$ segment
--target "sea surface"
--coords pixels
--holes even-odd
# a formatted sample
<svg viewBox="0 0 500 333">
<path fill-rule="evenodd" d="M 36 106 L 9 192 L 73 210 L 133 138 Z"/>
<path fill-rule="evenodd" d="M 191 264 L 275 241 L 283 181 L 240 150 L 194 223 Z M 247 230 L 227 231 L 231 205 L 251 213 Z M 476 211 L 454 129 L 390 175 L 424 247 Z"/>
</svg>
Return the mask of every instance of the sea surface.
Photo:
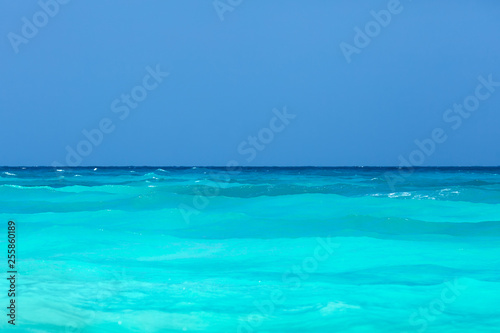
<svg viewBox="0 0 500 333">
<path fill-rule="evenodd" d="M 0 279 L 0 332 L 232 332 L 236 333 L 423 332 L 500 332 L 500 168 L 421 168 L 409 170 L 378 168 L 246 168 L 229 172 L 222 168 L 98 168 L 0 168 L 0 252 L 4 253 Z M 10 219 L 16 223 L 16 326 L 8 325 L 7 229 Z"/>
</svg>

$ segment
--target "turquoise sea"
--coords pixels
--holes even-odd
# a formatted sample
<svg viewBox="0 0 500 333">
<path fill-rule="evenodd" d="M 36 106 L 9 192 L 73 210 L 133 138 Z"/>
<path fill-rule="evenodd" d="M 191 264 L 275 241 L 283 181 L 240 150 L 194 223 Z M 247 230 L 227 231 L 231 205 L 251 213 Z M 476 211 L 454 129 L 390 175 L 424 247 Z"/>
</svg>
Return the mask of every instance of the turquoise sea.
<svg viewBox="0 0 500 333">
<path fill-rule="evenodd" d="M 232 332 L 236 333 L 419 332 L 499 332 L 500 325 L 500 168 L 425 168 L 408 171 L 382 168 L 246 168 L 227 173 L 223 168 L 99 168 L 0 168 L 0 251 L 5 253 L 0 288 L 0 304 L 3 310 L 0 332 Z M 10 220 L 16 222 L 16 326 L 8 325 L 7 227 Z M 389 181 L 394 175 L 399 177 L 396 183 Z"/>
</svg>

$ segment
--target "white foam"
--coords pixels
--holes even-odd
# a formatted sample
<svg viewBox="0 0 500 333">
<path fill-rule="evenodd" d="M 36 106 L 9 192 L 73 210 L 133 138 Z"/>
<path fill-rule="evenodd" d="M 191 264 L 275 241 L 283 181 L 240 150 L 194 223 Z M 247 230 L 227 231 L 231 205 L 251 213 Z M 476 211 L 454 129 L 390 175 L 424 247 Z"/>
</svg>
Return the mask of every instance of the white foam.
<svg viewBox="0 0 500 333">
<path fill-rule="evenodd" d="M 409 192 L 401 192 L 397 193 L 391 193 L 387 196 L 390 198 L 404 197 L 411 196 L 411 193 Z"/>
<path fill-rule="evenodd" d="M 320 313 L 325 316 L 335 312 L 344 311 L 350 309 L 360 309 L 360 306 L 352 305 L 340 301 L 336 301 L 334 302 L 330 302 L 325 306 L 320 309 Z"/>
</svg>

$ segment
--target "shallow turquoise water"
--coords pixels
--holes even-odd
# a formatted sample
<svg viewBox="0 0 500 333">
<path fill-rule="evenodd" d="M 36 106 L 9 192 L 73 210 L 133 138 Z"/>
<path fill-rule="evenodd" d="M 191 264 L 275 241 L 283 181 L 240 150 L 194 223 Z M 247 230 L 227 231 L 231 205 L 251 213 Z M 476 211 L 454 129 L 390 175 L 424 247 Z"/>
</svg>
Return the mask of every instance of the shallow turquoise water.
<svg viewBox="0 0 500 333">
<path fill-rule="evenodd" d="M 6 251 L 7 221 L 14 220 L 17 226 L 17 324 L 13 332 L 379 332 L 498 332 L 500 324 L 500 169 L 418 169 L 411 174 L 399 175 L 398 170 L 367 168 L 340 169 L 298 168 L 245 169 L 228 174 L 222 169 L 198 168 L 36 168 L 2 168 L 0 172 L 0 220 L 3 224 L 0 251 Z M 387 171 L 401 176 L 396 184 L 387 182 Z M 0 302 L 7 313 L 8 293 L 1 291 Z M 11 331 L 4 313 L 0 326 L 1 331 Z M 7 292 L 8 286 L 2 275 L 1 289 Z"/>
</svg>

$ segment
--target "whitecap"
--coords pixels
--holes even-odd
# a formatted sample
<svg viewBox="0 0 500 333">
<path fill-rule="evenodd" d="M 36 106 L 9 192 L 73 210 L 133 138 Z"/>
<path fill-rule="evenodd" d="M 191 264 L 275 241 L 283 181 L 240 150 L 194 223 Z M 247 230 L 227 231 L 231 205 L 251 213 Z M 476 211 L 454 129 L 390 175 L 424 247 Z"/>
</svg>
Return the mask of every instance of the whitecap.
<svg viewBox="0 0 500 333">
<path fill-rule="evenodd" d="M 352 305 L 343 302 L 337 301 L 333 302 L 330 302 L 319 310 L 322 315 L 328 315 L 334 312 L 343 311 L 349 309 L 360 309 L 360 306 Z"/>
<path fill-rule="evenodd" d="M 417 195 L 412 199 L 416 199 L 420 200 L 424 199 L 429 200 L 436 200 L 436 198 L 428 195 Z"/>
<path fill-rule="evenodd" d="M 391 193 L 387 196 L 390 198 L 404 197 L 411 196 L 411 193 L 409 192 L 402 192 L 398 193 Z"/>
<path fill-rule="evenodd" d="M 451 191 L 453 190 L 449 188 L 445 188 L 445 189 L 440 190 L 439 195 L 455 194 L 459 194 L 461 192 L 457 191 Z"/>
<path fill-rule="evenodd" d="M 17 175 L 9 172 L 4 172 L 5 175 L 14 176 L 15 176 Z"/>
</svg>

